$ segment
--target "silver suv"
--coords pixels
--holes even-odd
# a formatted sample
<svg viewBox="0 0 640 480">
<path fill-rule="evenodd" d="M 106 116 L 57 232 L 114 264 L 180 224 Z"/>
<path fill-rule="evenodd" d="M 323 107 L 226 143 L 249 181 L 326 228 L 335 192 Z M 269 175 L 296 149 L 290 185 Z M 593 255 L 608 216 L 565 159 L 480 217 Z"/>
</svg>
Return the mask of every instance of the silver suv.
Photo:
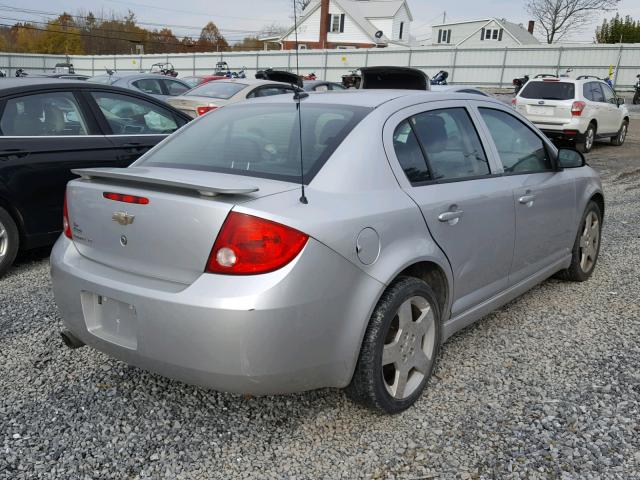
<svg viewBox="0 0 640 480">
<path fill-rule="evenodd" d="M 585 153 L 590 151 L 596 139 L 610 139 L 613 145 L 619 146 L 624 143 L 629 123 L 629 114 L 624 102 L 607 83 L 595 77 L 582 76 L 575 79 L 560 77 L 547 77 L 529 81 L 512 102 L 517 111 L 524 115 L 550 138 L 568 140 L 576 143 L 576 148 Z"/>
</svg>

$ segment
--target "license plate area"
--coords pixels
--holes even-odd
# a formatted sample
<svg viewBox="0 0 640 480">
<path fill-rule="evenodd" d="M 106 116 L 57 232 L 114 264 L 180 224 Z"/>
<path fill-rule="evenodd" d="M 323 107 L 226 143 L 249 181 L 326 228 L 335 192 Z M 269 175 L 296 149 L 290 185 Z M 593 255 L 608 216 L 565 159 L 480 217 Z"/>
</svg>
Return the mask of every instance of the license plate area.
<svg viewBox="0 0 640 480">
<path fill-rule="evenodd" d="M 529 106 L 529 113 L 531 114 L 545 116 L 553 116 L 554 112 L 554 107 L 542 106 Z"/>
<path fill-rule="evenodd" d="M 81 300 L 84 318 L 88 331 L 97 337 L 114 344 L 133 350 L 137 349 L 137 314 L 134 306 L 108 297 L 85 291 L 81 293 Z"/>
</svg>

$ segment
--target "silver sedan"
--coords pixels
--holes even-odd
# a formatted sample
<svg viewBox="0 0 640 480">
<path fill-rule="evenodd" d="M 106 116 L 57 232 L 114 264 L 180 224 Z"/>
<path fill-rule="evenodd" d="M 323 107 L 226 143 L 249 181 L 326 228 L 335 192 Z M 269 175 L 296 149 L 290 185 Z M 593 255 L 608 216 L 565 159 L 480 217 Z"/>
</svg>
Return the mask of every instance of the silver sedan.
<svg viewBox="0 0 640 480">
<path fill-rule="evenodd" d="M 286 393 L 325 387 L 345 388 L 350 398 L 383 412 L 399 412 L 418 400 L 432 372 L 441 345 L 450 336 L 555 274 L 572 281 L 586 281 L 596 268 L 605 203 L 599 179 L 578 151 L 556 148 L 531 123 L 503 103 L 477 95 L 410 91 L 364 91 L 311 95 L 297 103 L 287 95 L 229 105 L 193 121 L 126 169 L 89 169 L 75 171 L 81 177 L 67 186 L 63 234 L 52 251 L 51 264 L 54 294 L 66 327 L 62 335 L 69 346 L 89 345 L 126 362 L 171 377 L 225 391 L 258 394 Z"/>
<path fill-rule="evenodd" d="M 214 110 L 223 106 L 249 99 L 285 94 L 292 94 L 299 89 L 291 84 L 266 80 L 254 79 L 228 79 L 208 82 L 198 86 L 182 95 L 166 100 L 169 104 L 194 118 Z"/>
</svg>

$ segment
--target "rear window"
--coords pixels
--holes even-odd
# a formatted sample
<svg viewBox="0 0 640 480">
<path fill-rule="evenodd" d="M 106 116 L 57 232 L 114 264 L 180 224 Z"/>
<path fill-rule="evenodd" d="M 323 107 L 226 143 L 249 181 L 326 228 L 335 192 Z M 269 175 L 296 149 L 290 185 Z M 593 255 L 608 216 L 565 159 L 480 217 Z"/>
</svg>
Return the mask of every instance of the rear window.
<svg viewBox="0 0 640 480">
<path fill-rule="evenodd" d="M 575 98 L 575 87 L 573 83 L 555 81 L 551 82 L 539 81 L 531 81 L 526 84 L 519 96 L 523 98 L 532 99 L 555 100 L 569 100 Z"/>
<path fill-rule="evenodd" d="M 105 85 L 111 84 L 114 80 L 115 82 L 116 78 L 106 75 L 102 75 L 100 76 L 96 76 L 88 78 L 87 81 L 92 83 L 107 84 Z"/>
<path fill-rule="evenodd" d="M 300 134 L 296 105 L 293 101 L 286 104 L 242 104 L 225 107 L 204 116 L 184 128 L 140 160 L 136 165 L 189 169 L 267 178 L 295 182 L 300 181 Z M 328 104 L 303 104 L 301 112 L 302 123 L 303 182 L 309 183 L 322 166 L 353 128 L 370 112 L 370 108 Z"/>
<path fill-rule="evenodd" d="M 191 96 L 201 96 L 224 99 L 228 99 L 246 87 L 246 84 L 218 81 L 213 81 L 197 86 L 185 94 Z"/>
</svg>

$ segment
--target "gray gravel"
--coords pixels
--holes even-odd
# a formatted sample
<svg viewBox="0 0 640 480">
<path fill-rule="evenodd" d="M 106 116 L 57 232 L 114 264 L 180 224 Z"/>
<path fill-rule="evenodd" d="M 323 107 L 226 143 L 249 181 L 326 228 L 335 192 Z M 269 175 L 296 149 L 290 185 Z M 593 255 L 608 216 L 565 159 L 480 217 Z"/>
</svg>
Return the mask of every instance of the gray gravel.
<svg viewBox="0 0 640 480">
<path fill-rule="evenodd" d="M 634 124 L 627 147 L 617 148 L 602 146 L 593 150 L 589 161 L 603 171 L 608 202 L 600 262 L 593 279 L 580 285 L 551 280 L 447 341 L 429 389 L 415 407 L 396 417 L 381 417 L 351 405 L 339 391 L 326 390 L 284 397 L 248 398 L 217 393 L 171 381 L 128 366 L 89 349 L 67 350 L 58 337 L 61 324 L 50 290 L 46 250 L 23 256 L 0 285 L 0 478 L 122 479 L 127 478 L 299 478 L 416 478 L 640 479 L 640 149 L 640 128 Z"/>
</svg>

